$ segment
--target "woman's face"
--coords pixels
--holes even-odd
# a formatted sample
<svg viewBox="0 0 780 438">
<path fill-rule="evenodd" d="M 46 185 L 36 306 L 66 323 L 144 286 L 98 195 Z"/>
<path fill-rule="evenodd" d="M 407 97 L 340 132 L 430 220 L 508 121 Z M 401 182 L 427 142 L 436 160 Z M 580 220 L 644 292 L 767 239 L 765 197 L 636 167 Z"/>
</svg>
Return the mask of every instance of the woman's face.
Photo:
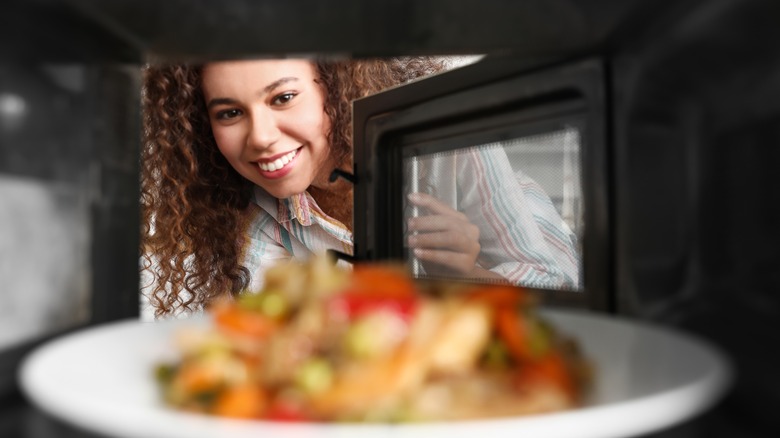
<svg viewBox="0 0 780 438">
<path fill-rule="evenodd" d="M 252 60 L 209 63 L 205 66 L 202 75 L 202 86 L 213 134 L 220 151 L 236 171 L 277 198 L 285 198 L 305 191 L 310 185 L 323 186 L 334 167 L 329 158 L 330 146 L 327 137 L 331 122 L 324 111 L 325 94 L 323 88 L 315 82 L 316 74 L 313 64 L 305 60 Z"/>
</svg>

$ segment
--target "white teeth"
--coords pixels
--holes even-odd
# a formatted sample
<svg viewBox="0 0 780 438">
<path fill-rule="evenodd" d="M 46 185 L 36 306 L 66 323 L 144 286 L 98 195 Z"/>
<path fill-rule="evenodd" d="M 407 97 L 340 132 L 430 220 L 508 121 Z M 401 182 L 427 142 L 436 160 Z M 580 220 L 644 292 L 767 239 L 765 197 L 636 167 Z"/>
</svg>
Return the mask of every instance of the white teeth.
<svg viewBox="0 0 780 438">
<path fill-rule="evenodd" d="M 262 171 L 273 171 L 278 170 L 282 168 L 290 162 L 295 156 L 298 150 L 293 150 L 287 154 L 277 159 L 272 162 L 258 162 L 258 165 Z"/>
</svg>

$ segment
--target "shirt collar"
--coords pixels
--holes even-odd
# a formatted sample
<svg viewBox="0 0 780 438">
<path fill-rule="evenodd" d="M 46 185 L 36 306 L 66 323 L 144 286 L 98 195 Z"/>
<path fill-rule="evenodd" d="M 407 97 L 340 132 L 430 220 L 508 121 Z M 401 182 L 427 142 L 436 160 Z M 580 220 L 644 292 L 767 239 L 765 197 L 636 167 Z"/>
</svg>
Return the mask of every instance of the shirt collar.
<svg viewBox="0 0 780 438">
<path fill-rule="evenodd" d="M 292 221 L 296 221 L 303 226 L 309 226 L 315 223 L 321 225 L 330 224 L 326 228 L 330 229 L 333 234 L 337 234 L 340 239 L 347 239 L 351 241 L 351 232 L 342 224 L 329 216 L 321 210 L 317 203 L 308 191 L 283 199 L 279 199 L 272 196 L 259 186 L 254 186 L 254 197 L 255 203 L 273 217 L 281 224 L 286 224 Z"/>
</svg>

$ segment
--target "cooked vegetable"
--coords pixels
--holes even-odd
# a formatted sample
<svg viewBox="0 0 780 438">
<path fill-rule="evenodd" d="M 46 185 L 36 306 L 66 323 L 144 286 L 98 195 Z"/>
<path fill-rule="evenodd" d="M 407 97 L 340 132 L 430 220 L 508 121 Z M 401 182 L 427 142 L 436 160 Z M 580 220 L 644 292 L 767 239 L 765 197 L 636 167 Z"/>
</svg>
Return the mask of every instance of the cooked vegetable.
<svg viewBox="0 0 780 438">
<path fill-rule="evenodd" d="M 262 388 L 256 384 L 247 383 L 240 385 L 228 387 L 218 393 L 215 399 L 212 412 L 217 415 L 222 416 L 238 418 L 259 418 L 265 414 L 267 402 L 267 396 Z"/>
<path fill-rule="evenodd" d="M 417 284 L 401 267 L 372 264 L 357 265 L 353 271 L 344 271 L 318 258 L 308 263 L 278 265 L 268 271 L 262 292 L 242 294 L 237 300 L 216 302 L 209 310 L 214 325 L 203 332 L 186 331 L 177 336 L 181 357 L 174 363 L 160 364 L 155 371 L 165 402 L 177 408 L 223 416 L 284 421 L 428 421 L 518 415 L 571 408 L 581 401 L 592 371 L 573 340 L 564 336 L 538 314 L 534 297 L 522 289 L 504 285 L 489 286 L 436 283 Z"/>
<path fill-rule="evenodd" d="M 332 386 L 333 382 L 333 371 L 327 360 L 320 358 L 313 358 L 300 366 L 295 375 L 295 383 L 299 389 L 308 394 L 316 394 L 324 392 Z"/>
</svg>

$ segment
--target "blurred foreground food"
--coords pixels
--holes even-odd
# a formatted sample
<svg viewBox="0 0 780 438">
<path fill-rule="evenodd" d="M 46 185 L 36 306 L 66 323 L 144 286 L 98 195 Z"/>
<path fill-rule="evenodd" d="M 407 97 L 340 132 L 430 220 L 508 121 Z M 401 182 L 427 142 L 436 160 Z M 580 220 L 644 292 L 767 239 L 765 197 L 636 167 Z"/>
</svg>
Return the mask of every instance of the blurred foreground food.
<svg viewBox="0 0 780 438">
<path fill-rule="evenodd" d="M 208 310 L 214 321 L 209 329 L 182 328 L 175 339 L 181 356 L 176 362 L 158 365 L 157 377 L 165 403 L 176 408 L 221 416 L 286 421 L 330 421 L 401 422 L 470 419 L 531 414 L 572 408 L 581 402 L 590 380 L 590 368 L 574 341 L 560 333 L 537 313 L 533 297 L 516 287 L 415 282 L 401 267 L 372 264 L 357 265 L 353 271 L 342 270 L 321 257 L 305 264 L 291 263 L 275 266 L 267 272 L 264 289 L 258 293 L 244 293 L 239 299 L 219 301 Z"/>
</svg>

